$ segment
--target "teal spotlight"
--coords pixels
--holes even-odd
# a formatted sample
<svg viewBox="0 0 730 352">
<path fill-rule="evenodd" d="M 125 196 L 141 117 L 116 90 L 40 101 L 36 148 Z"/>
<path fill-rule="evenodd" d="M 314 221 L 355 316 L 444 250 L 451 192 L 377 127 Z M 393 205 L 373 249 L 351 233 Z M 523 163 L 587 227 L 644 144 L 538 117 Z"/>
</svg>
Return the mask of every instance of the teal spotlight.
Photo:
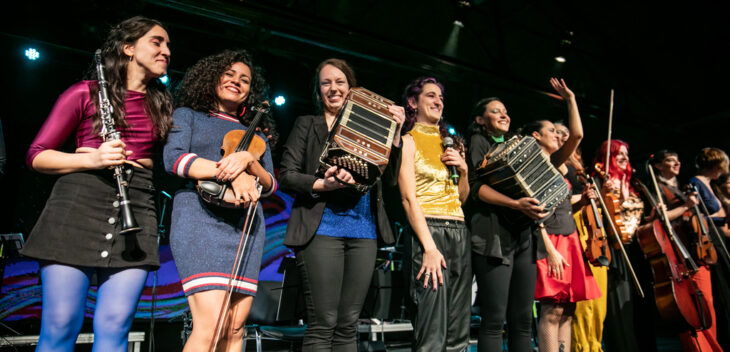
<svg viewBox="0 0 730 352">
<path fill-rule="evenodd" d="M 454 135 L 456 134 L 456 132 L 455 128 L 451 127 L 449 127 L 448 130 L 449 134 Z"/>
<path fill-rule="evenodd" d="M 40 55 L 39 51 L 38 51 L 34 48 L 27 48 L 29 49 L 25 50 L 25 55 L 29 60 L 34 61 L 39 59 Z"/>
<path fill-rule="evenodd" d="M 169 83 L 169 79 L 168 75 L 164 75 L 160 77 L 159 78 L 160 82 L 165 85 L 168 85 Z"/>
<path fill-rule="evenodd" d="M 274 102 L 277 106 L 281 106 L 285 104 L 286 102 L 286 100 L 284 96 L 280 95 L 275 97 Z"/>
</svg>

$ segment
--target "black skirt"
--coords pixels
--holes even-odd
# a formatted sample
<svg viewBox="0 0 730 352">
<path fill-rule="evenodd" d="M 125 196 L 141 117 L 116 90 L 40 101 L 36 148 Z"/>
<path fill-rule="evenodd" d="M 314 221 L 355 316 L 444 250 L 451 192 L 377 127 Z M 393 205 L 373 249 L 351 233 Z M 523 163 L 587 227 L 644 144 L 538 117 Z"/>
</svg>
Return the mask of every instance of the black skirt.
<svg viewBox="0 0 730 352">
<path fill-rule="evenodd" d="M 128 193 L 134 218 L 142 230 L 135 233 L 121 235 L 120 209 L 116 186 L 111 170 L 99 170 L 66 174 L 58 179 L 39 219 L 32 231 L 21 253 L 26 256 L 41 260 L 77 266 L 118 268 L 148 266 L 154 268 L 159 266 L 157 235 L 157 218 L 154 200 L 153 171 L 134 167 L 128 167 L 134 171 L 127 177 L 129 185 Z"/>
</svg>

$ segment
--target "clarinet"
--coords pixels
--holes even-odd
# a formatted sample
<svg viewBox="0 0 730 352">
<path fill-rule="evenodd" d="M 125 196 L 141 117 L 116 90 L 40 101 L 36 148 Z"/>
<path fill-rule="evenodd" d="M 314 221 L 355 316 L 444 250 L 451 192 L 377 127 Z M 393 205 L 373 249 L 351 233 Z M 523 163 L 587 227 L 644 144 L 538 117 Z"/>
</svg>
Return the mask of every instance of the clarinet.
<svg viewBox="0 0 730 352">
<path fill-rule="evenodd" d="M 102 126 L 100 134 L 105 142 L 109 141 L 120 140 L 121 136 L 115 127 L 115 121 L 113 117 L 113 108 L 110 102 L 107 91 L 107 83 L 104 73 L 104 67 L 102 61 L 101 50 L 97 49 L 94 55 L 98 80 L 99 90 L 99 110 Z M 127 191 L 128 183 L 125 178 L 125 168 L 123 164 L 114 167 L 114 176 L 117 186 L 120 211 L 120 218 L 122 222 L 122 229 L 119 234 L 126 234 L 139 231 L 141 230 L 134 217 Z"/>
</svg>

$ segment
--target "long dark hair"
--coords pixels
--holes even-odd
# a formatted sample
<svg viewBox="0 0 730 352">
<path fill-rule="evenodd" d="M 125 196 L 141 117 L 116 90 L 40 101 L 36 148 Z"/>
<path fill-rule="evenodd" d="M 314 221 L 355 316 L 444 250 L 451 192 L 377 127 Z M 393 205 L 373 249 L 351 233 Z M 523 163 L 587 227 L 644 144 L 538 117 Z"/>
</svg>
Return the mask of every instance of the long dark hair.
<svg viewBox="0 0 730 352">
<path fill-rule="evenodd" d="M 125 100 L 127 93 L 127 65 L 129 61 L 129 57 L 123 53 L 124 44 L 133 44 L 155 26 L 164 27 L 159 21 L 140 16 L 136 16 L 123 21 L 111 29 L 101 49 L 105 69 L 104 73 L 108 82 L 108 92 L 110 101 L 113 108 L 113 117 L 119 126 L 127 126 L 125 118 Z M 165 85 L 157 79 L 152 79 L 147 83 L 145 98 L 145 110 L 155 127 L 157 136 L 161 139 L 165 139 L 172 124 L 172 98 Z M 98 85 L 91 85 L 90 90 L 91 96 L 97 108 L 97 112 L 93 118 L 93 127 L 95 132 L 99 132 L 102 124 L 99 114 Z M 86 75 L 88 79 L 98 80 L 97 73 L 93 64 Z"/>
<path fill-rule="evenodd" d="M 242 105 L 238 107 L 237 115 L 244 113 L 242 120 L 243 125 L 249 126 L 254 115 L 250 110 L 243 111 L 248 106 L 258 105 L 268 100 L 269 87 L 263 75 L 261 68 L 255 65 L 251 55 L 245 50 L 226 50 L 220 53 L 208 56 L 200 60 L 190 67 L 175 92 L 176 100 L 175 107 L 188 107 L 194 110 L 205 112 L 211 110 L 216 110 L 219 102 L 216 90 L 222 75 L 235 63 L 240 62 L 248 66 L 251 71 L 251 80 L 249 93 Z M 262 121 L 259 126 L 265 135 L 270 135 L 269 144 L 272 148 L 279 139 L 274 122 L 270 117 L 266 116 Z"/>
<path fill-rule="evenodd" d="M 483 125 L 476 122 L 476 116 L 483 116 L 486 111 L 486 108 L 488 104 L 494 101 L 502 102 L 500 98 L 496 97 L 488 97 L 480 100 L 473 106 L 470 115 L 472 121 L 467 129 L 467 136 L 471 136 L 475 134 L 480 134 L 486 136 L 491 136 L 487 125 Z"/>
</svg>

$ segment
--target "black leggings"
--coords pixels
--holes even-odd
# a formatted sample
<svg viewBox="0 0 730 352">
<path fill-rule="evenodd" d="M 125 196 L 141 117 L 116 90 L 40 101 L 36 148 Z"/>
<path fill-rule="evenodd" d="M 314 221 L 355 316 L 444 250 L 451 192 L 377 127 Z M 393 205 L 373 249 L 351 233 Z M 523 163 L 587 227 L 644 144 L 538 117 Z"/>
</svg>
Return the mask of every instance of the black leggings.
<svg viewBox="0 0 730 352">
<path fill-rule="evenodd" d="M 532 309 L 535 295 L 536 275 L 536 267 L 531 246 L 515 252 L 507 257 L 510 261 L 509 265 L 497 263 L 492 259 L 472 252 L 472 266 L 478 285 L 478 296 L 482 321 L 478 338 L 478 352 L 502 352 L 502 334 L 505 318 L 507 322 L 508 340 L 508 351 L 532 351 L 531 337 L 532 319 Z"/>
<path fill-rule="evenodd" d="M 307 312 L 307 328 L 303 342 L 303 352 L 318 351 L 357 352 L 356 340 L 357 322 L 369 288 L 374 270 L 377 248 L 377 240 L 340 238 L 321 235 L 315 235 L 312 241 L 296 252 L 296 260 L 301 273 Z"/>
</svg>

